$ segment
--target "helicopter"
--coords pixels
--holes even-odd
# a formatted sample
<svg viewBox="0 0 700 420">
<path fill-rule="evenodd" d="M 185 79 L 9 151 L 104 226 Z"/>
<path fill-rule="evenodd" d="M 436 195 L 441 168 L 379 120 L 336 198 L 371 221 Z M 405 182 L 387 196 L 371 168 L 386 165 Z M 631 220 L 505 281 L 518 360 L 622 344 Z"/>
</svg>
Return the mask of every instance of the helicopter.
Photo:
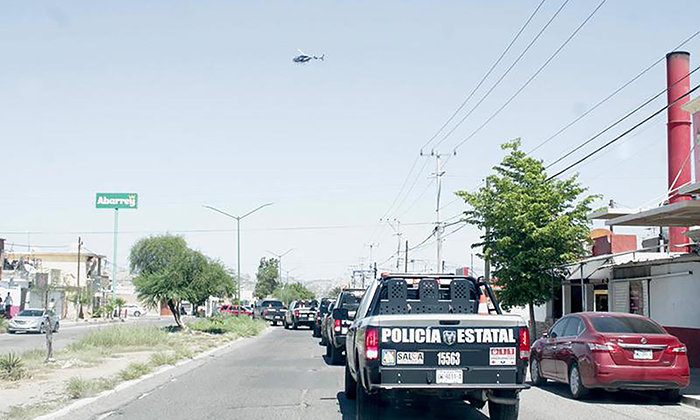
<svg viewBox="0 0 700 420">
<path fill-rule="evenodd" d="M 293 62 L 303 64 L 308 62 L 313 59 L 315 60 L 319 60 L 324 61 L 325 54 L 324 54 L 320 56 L 309 55 L 305 53 L 299 49 L 296 50 L 301 54 L 296 56 L 292 59 Z"/>
</svg>

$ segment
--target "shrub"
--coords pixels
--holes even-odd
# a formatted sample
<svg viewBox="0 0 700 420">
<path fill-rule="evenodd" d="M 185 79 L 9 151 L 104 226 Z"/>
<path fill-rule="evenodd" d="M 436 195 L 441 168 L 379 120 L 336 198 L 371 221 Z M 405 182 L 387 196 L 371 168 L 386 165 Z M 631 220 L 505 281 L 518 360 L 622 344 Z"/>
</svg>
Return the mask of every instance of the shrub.
<svg viewBox="0 0 700 420">
<path fill-rule="evenodd" d="M 151 355 L 150 360 L 151 365 L 155 367 L 166 365 L 175 365 L 180 358 L 177 354 L 178 353 L 172 354 L 162 352 L 158 352 Z"/>
<path fill-rule="evenodd" d="M 21 358 L 13 353 L 9 353 L 4 356 L 0 357 L 0 378 L 9 381 L 17 381 L 26 377 L 27 371 Z"/>
<path fill-rule="evenodd" d="M 117 381 L 112 378 L 103 378 L 88 380 L 78 377 L 71 377 L 67 386 L 67 393 L 71 399 L 77 399 L 94 396 L 108 389 L 113 389 Z"/>
<path fill-rule="evenodd" d="M 213 334 L 223 334 L 230 333 L 240 337 L 244 337 L 253 336 L 259 334 L 262 330 L 266 328 L 266 323 L 259 320 L 253 320 L 248 317 L 224 316 L 215 316 L 211 318 L 200 319 L 188 325 L 193 330 Z"/>
<path fill-rule="evenodd" d="M 7 332 L 8 327 L 8 323 L 6 319 L 4 318 L 0 318 L 0 333 L 4 333 Z"/>
<path fill-rule="evenodd" d="M 153 369 L 150 365 L 142 363 L 132 363 L 127 367 L 119 373 L 119 378 L 125 381 L 136 379 L 142 376 L 152 372 Z"/>
</svg>

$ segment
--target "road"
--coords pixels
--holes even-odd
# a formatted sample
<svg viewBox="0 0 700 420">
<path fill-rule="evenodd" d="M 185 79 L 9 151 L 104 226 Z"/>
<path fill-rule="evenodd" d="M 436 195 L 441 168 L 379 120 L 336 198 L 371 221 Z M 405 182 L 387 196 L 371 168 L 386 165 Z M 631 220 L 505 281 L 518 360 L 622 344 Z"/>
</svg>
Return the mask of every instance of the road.
<svg viewBox="0 0 700 420">
<path fill-rule="evenodd" d="M 61 326 L 58 333 L 53 335 L 54 343 L 54 349 L 59 350 L 80 338 L 96 328 L 108 328 L 115 325 L 131 325 L 131 324 L 164 326 L 174 324 L 172 317 L 162 317 L 147 315 L 140 318 L 133 318 L 123 323 L 105 324 L 75 325 L 69 325 Z M 0 334 L 0 354 L 12 352 L 18 354 L 37 348 L 45 348 L 45 336 L 41 334 L 31 333 L 19 333 L 15 334 Z"/>
<path fill-rule="evenodd" d="M 225 353 L 185 365 L 177 373 L 173 370 L 111 395 L 69 414 L 70 420 L 150 420 L 154 418 L 166 418 L 170 420 L 215 419 L 267 419 L 342 420 L 355 419 L 355 403 L 346 399 L 343 392 L 343 366 L 328 366 L 323 356 L 324 350 L 306 329 L 286 330 L 274 326 L 271 331 L 258 338 L 237 343 Z M 566 385 L 550 384 L 542 388 L 534 388 L 522 393 L 520 420 L 588 420 L 593 419 L 616 420 L 679 420 L 700 419 L 700 410 L 682 405 L 663 405 L 639 395 L 623 393 L 606 395 L 584 402 L 569 399 Z M 381 420 L 455 419 L 470 420 L 488 420 L 488 414 L 462 405 L 447 406 L 443 403 L 438 403 L 425 411 L 407 407 L 384 409 Z"/>
</svg>

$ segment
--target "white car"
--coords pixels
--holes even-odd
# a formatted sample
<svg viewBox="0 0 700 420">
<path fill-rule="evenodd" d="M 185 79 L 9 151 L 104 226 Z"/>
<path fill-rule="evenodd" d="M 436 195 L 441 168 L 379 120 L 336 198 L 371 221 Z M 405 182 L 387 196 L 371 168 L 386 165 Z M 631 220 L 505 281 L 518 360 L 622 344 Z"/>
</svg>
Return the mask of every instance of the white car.
<svg viewBox="0 0 700 420">
<path fill-rule="evenodd" d="M 147 310 L 141 306 L 134 304 L 127 304 L 122 307 L 122 310 L 126 311 L 127 316 L 141 317 L 147 313 Z"/>
</svg>

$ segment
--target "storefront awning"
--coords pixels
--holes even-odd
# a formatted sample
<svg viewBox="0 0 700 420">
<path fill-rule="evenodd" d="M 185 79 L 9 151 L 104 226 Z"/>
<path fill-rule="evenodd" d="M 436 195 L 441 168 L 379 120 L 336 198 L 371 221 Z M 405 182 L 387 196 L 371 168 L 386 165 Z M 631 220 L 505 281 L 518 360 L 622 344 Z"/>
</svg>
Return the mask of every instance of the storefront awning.
<svg viewBox="0 0 700 420">
<path fill-rule="evenodd" d="M 681 195 L 685 195 L 700 194 L 700 182 L 697 182 L 692 184 L 681 187 L 677 192 Z"/>
<path fill-rule="evenodd" d="M 682 227 L 687 227 L 700 225 L 700 201 L 684 201 L 667 205 L 614 218 L 605 222 L 606 226 L 650 226 L 657 227 L 661 226 Z"/>
</svg>

